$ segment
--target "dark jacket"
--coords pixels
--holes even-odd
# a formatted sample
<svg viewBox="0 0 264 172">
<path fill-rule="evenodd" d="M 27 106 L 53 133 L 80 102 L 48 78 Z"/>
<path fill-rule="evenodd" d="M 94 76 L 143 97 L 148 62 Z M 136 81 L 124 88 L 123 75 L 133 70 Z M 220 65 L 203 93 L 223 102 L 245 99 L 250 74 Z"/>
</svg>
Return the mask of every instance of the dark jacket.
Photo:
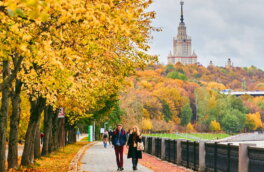
<svg viewBox="0 0 264 172">
<path fill-rule="evenodd" d="M 126 144 L 127 136 L 126 138 L 126 133 L 124 129 L 121 129 L 121 134 L 120 137 L 118 133 L 119 133 L 117 129 L 113 131 L 112 136 L 112 144 L 115 146 L 117 146 L 117 142 L 119 138 L 120 146 L 124 146 Z"/>
<path fill-rule="evenodd" d="M 129 147 L 127 158 L 132 158 L 136 156 L 136 158 L 141 159 L 142 159 L 142 151 L 138 151 L 136 147 L 133 147 L 133 134 L 130 134 L 128 140 L 127 144 Z M 142 139 L 138 136 L 136 136 L 135 139 L 136 143 L 142 142 Z"/>
</svg>

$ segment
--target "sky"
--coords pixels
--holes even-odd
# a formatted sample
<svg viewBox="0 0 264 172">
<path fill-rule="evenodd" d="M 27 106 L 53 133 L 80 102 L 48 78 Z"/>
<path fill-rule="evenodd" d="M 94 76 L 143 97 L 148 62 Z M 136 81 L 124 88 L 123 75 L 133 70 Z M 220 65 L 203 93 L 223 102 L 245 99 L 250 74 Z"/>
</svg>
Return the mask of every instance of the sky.
<svg viewBox="0 0 264 172">
<path fill-rule="evenodd" d="M 192 46 L 198 56 L 198 61 L 206 67 L 211 60 L 215 66 L 224 66 L 226 63 L 228 58 L 230 58 L 235 66 L 249 66 L 253 65 L 264 70 L 264 0 L 184 0 L 184 21 L 187 28 L 187 33 L 192 39 Z M 153 4 L 150 6 L 150 10 L 156 11 L 156 18 L 153 22 L 153 26 L 162 28 L 162 32 L 156 32 L 152 33 L 151 47 L 150 52 L 152 54 L 159 55 L 159 62 L 167 65 L 167 57 L 172 47 L 172 40 L 177 34 L 177 30 L 180 20 L 180 0 L 154 0 Z"/>
</svg>

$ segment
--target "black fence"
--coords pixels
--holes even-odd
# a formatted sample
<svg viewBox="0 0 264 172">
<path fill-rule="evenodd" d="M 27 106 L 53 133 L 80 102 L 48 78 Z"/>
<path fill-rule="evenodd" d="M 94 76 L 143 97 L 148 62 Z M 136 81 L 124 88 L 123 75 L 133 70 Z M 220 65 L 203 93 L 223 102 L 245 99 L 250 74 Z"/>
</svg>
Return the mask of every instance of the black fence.
<svg viewBox="0 0 264 172">
<path fill-rule="evenodd" d="M 248 171 L 251 172 L 263 172 L 264 170 L 264 148 L 250 147 L 249 146 L 248 151 L 249 164 Z"/>
<path fill-rule="evenodd" d="M 146 146 L 145 152 L 172 163 L 184 166 L 193 170 L 196 171 L 200 170 L 208 172 L 238 172 L 239 165 L 243 169 L 248 169 L 249 172 L 264 172 L 264 148 L 252 147 L 246 144 L 241 145 L 241 159 L 240 165 L 239 162 L 239 146 L 228 144 L 211 143 L 197 142 L 182 140 L 174 140 L 165 138 L 143 137 L 143 141 Z M 246 145 L 247 149 L 245 149 L 242 147 Z M 177 141 L 179 144 L 178 146 Z"/>
<path fill-rule="evenodd" d="M 165 142 L 165 160 L 169 162 L 176 163 L 177 153 L 177 147 L 176 140 L 166 139 Z"/>
<path fill-rule="evenodd" d="M 205 159 L 206 171 L 228 172 L 237 172 L 238 170 L 238 154 L 239 148 L 238 146 L 230 145 L 231 144 L 226 145 L 214 143 L 205 143 L 205 148 L 206 154 Z"/>
<path fill-rule="evenodd" d="M 199 143 L 197 142 L 183 141 L 181 145 L 182 151 L 182 165 L 188 168 L 190 168 L 194 170 L 198 170 L 199 158 Z"/>
<path fill-rule="evenodd" d="M 147 139 L 147 145 L 148 143 L 147 149 L 148 147 L 147 153 L 152 154 L 152 139 L 153 138 L 149 137 Z"/>
<path fill-rule="evenodd" d="M 177 140 L 169 139 L 165 139 L 163 144 L 161 138 L 145 137 L 143 137 L 143 140 L 144 144 L 147 144 L 147 149 L 144 150 L 145 152 L 153 155 L 160 158 L 172 163 L 176 164 L 177 162 Z M 182 162 L 178 165 L 182 165 L 186 167 L 190 168 L 194 170 L 198 170 L 199 164 L 199 142 L 183 141 L 181 145 L 182 151 Z M 162 149 L 166 150 L 165 151 L 163 157 L 162 156 Z M 153 145 L 155 150 L 152 149 L 152 145 Z M 153 143 L 153 141 L 155 145 L 154 147 Z"/>
<path fill-rule="evenodd" d="M 155 138 L 155 153 L 156 157 L 162 158 L 161 157 L 161 150 L 162 146 L 161 145 L 161 140 L 163 139 L 159 138 Z"/>
</svg>

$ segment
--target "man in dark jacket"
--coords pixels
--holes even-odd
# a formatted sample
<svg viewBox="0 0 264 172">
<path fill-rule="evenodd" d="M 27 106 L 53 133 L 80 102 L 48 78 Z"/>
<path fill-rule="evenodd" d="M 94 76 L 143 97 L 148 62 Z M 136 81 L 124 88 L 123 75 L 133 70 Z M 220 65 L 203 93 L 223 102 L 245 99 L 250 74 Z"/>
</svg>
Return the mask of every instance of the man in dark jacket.
<svg viewBox="0 0 264 172">
<path fill-rule="evenodd" d="M 122 124 L 118 124 L 116 129 L 113 131 L 112 136 L 112 143 L 114 146 L 116 158 L 117 165 L 118 167 L 118 171 L 120 171 L 124 170 L 123 165 L 123 154 L 124 146 L 126 143 L 126 141 L 127 139 L 125 130 L 122 128 Z"/>
</svg>

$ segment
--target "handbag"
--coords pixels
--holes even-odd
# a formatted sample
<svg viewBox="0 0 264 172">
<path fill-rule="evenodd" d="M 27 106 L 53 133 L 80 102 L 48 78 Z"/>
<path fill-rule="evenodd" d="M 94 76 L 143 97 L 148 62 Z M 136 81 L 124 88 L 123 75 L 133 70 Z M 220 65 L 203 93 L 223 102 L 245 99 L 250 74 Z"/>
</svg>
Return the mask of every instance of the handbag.
<svg viewBox="0 0 264 172">
<path fill-rule="evenodd" d="M 140 151 L 144 151 L 144 146 L 143 142 L 138 142 L 137 146 L 137 150 Z"/>
</svg>

